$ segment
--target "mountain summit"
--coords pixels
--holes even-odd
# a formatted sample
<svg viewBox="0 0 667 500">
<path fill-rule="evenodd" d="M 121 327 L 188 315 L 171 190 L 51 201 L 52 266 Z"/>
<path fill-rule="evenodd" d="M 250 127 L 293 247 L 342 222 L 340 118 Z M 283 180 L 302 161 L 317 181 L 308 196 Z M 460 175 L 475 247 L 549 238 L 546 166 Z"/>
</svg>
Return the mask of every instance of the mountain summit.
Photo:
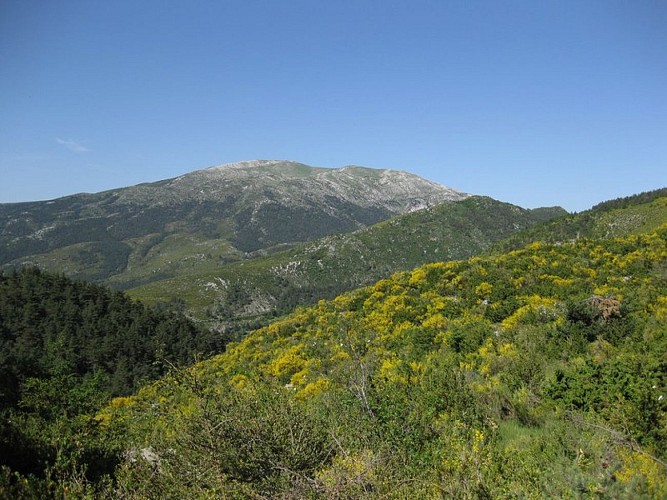
<svg viewBox="0 0 667 500">
<path fill-rule="evenodd" d="M 310 209 L 325 208 L 328 213 L 334 213 L 341 201 L 367 209 L 388 211 L 393 215 L 409 212 L 443 202 L 464 199 L 465 194 L 403 171 L 347 166 L 340 168 L 327 168 L 313 167 L 292 161 L 272 160 L 254 160 L 216 166 L 194 172 L 163 182 L 136 186 L 125 191 L 123 198 L 129 201 L 137 197 L 144 202 L 164 204 L 178 203 L 187 200 L 220 202 L 232 199 L 249 203 L 260 209 L 265 203 L 275 203 L 288 207 L 301 207 Z M 357 221 L 364 225 L 368 223 L 363 216 Z"/>
<path fill-rule="evenodd" d="M 92 194 L 79 194 L 48 201 L 0 205 L 0 267 L 32 263 L 87 279 L 104 280 L 124 271 L 141 268 L 147 259 L 154 259 L 153 277 L 169 275 L 172 263 L 187 257 L 193 266 L 205 261 L 213 265 L 240 259 L 249 252 L 262 251 L 281 245 L 312 240 L 329 234 L 352 231 L 392 217 L 447 201 L 461 200 L 468 195 L 402 171 L 375 169 L 353 166 L 333 169 L 313 167 L 290 161 L 256 160 L 217 166 L 192 172 L 175 178 Z"/>
</svg>

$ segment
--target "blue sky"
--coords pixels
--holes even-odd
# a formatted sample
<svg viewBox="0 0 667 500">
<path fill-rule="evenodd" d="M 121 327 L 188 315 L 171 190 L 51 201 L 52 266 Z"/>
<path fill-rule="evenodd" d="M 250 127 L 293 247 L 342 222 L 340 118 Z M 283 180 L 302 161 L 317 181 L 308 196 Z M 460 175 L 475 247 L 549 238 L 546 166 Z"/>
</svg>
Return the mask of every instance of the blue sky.
<svg viewBox="0 0 667 500">
<path fill-rule="evenodd" d="M 317 166 L 337 167 L 350 164 L 406 170 L 451 187 L 528 207 L 560 205 L 571 211 L 581 211 L 600 201 L 667 186 L 667 1 L 469 1 L 371 0 L 83 1 L 4 0 L 0 5 L 0 202 L 30 201 L 160 180 L 221 163 L 253 159 L 290 159 Z"/>
</svg>

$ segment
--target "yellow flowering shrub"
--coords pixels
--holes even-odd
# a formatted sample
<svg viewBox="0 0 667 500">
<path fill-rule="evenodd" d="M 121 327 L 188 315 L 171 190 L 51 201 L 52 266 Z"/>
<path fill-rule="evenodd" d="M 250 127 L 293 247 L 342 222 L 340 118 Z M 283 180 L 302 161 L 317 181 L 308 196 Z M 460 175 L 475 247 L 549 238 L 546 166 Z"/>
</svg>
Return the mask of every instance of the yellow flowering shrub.
<svg viewBox="0 0 667 500">
<path fill-rule="evenodd" d="M 621 483 L 628 484 L 632 484 L 636 487 L 636 483 L 641 482 L 640 488 L 651 498 L 667 498 L 667 470 L 664 465 L 660 464 L 645 454 L 628 449 L 621 449 L 618 454 L 621 459 L 622 464 L 615 476 Z"/>
<path fill-rule="evenodd" d="M 317 378 L 316 380 L 307 384 L 300 390 L 296 393 L 296 397 L 300 399 L 304 399 L 311 398 L 322 393 L 327 391 L 331 386 L 331 382 L 324 378 Z"/>
<path fill-rule="evenodd" d="M 407 377 L 399 372 L 403 363 L 401 359 L 394 355 L 394 356 L 382 360 L 379 370 L 379 377 L 387 381 L 402 384 L 407 384 L 408 380 Z"/>
<path fill-rule="evenodd" d="M 261 366 L 263 371 L 268 374 L 279 379 L 284 379 L 292 375 L 303 368 L 307 362 L 300 354 L 302 349 L 301 345 L 296 345 L 284 351 L 284 352 L 266 365 Z"/>
<path fill-rule="evenodd" d="M 438 331 L 442 330 L 446 327 L 447 319 L 440 313 L 438 313 L 427 317 L 422 324 L 425 328 L 431 328 Z"/>
<path fill-rule="evenodd" d="M 475 289 L 475 293 L 479 298 L 484 299 L 488 299 L 490 296 L 493 290 L 493 286 L 490 284 L 486 282 L 482 282 L 482 283 L 478 285 Z"/>
<path fill-rule="evenodd" d="M 667 296 L 659 296 L 656 301 L 655 306 L 653 306 L 653 312 L 658 320 L 664 321 L 667 320 Z"/>
<path fill-rule="evenodd" d="M 555 299 L 546 297 L 541 297 L 537 295 L 527 297 L 523 297 L 524 305 L 518 309 L 510 316 L 504 319 L 501 324 L 504 330 L 511 330 L 524 323 L 545 323 L 564 319 L 565 309 L 560 302 Z"/>
</svg>

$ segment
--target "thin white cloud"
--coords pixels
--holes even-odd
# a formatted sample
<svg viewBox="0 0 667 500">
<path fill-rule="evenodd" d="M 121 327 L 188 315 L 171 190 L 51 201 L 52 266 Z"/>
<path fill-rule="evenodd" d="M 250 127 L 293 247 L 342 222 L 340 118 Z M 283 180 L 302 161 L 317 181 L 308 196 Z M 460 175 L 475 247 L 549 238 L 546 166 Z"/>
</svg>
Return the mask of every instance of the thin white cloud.
<svg viewBox="0 0 667 500">
<path fill-rule="evenodd" d="M 75 153 L 84 153 L 90 151 L 90 150 L 81 144 L 76 141 L 70 139 L 68 140 L 64 140 L 56 137 L 56 142 L 64 146 L 71 151 Z"/>
<path fill-rule="evenodd" d="M 47 155 L 38 153 L 28 153 L 24 154 L 14 155 L 11 160 L 18 162 L 27 162 L 42 161 L 48 159 Z"/>
</svg>

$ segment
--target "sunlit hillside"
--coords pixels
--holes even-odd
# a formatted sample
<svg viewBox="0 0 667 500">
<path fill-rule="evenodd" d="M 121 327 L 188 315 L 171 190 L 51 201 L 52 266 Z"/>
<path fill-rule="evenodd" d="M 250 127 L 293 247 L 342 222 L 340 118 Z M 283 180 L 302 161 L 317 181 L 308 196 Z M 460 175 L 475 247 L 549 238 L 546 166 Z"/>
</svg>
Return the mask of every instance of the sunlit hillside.
<svg viewBox="0 0 667 500">
<path fill-rule="evenodd" d="M 115 400 L 97 416 L 106 437 L 120 436 L 123 449 L 150 450 L 152 459 L 128 458 L 117 472 L 117 492 L 130 496 L 176 496 L 405 497 L 639 497 L 660 498 L 667 494 L 667 294 L 667 225 L 656 232 L 623 238 L 552 244 L 538 243 L 507 254 L 425 266 L 302 310 L 255 332 L 223 354 L 143 389 L 136 397 Z"/>
</svg>

